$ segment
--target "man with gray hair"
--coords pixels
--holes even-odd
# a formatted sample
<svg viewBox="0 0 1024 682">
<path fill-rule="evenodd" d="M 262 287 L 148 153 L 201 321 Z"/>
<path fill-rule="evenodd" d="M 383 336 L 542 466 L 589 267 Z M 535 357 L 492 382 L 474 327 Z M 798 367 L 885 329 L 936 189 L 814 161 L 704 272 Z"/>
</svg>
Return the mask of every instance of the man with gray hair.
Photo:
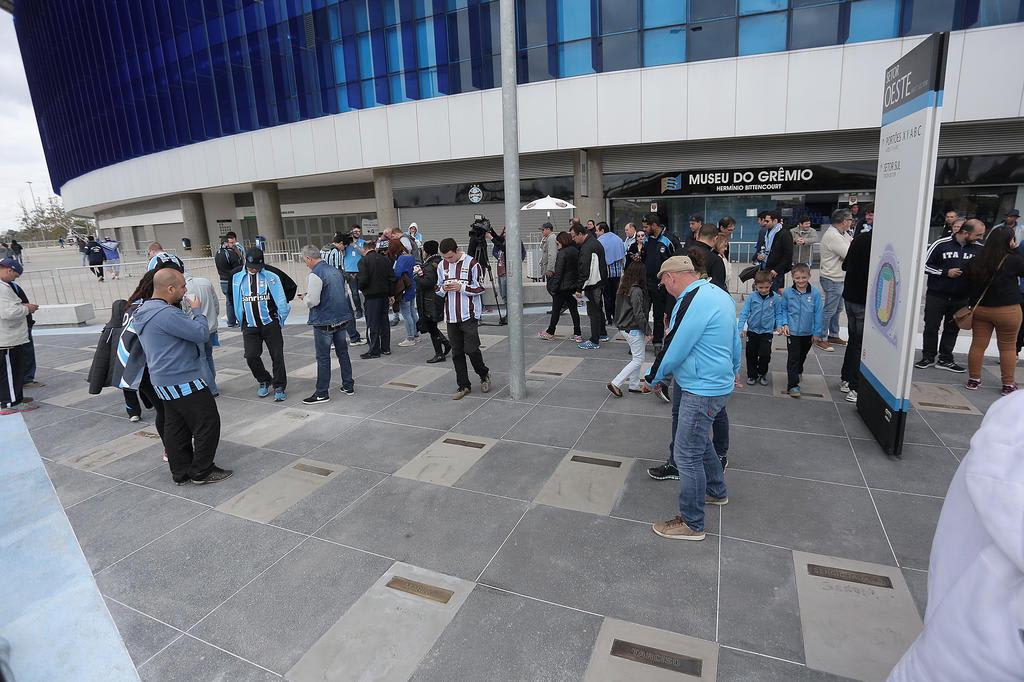
<svg viewBox="0 0 1024 682">
<path fill-rule="evenodd" d="M 820 349 L 827 352 L 835 352 L 832 344 L 845 346 L 847 342 L 839 337 L 839 320 L 846 274 L 842 267 L 853 238 L 849 232 L 853 222 L 853 215 L 849 209 L 837 209 L 831 213 L 831 224 L 823 233 L 820 242 L 821 263 L 819 280 L 823 293 L 823 326 L 827 338 L 816 341 L 815 345 Z"/>
<path fill-rule="evenodd" d="M 332 343 L 340 365 L 342 380 L 341 390 L 346 395 L 354 395 L 354 383 L 351 363 L 347 346 L 348 327 L 356 323 L 346 295 L 344 278 L 340 270 L 321 259 L 320 250 L 310 244 L 301 248 L 301 258 L 310 271 L 307 282 L 307 291 L 303 299 L 309 311 L 308 324 L 313 325 L 317 375 L 316 388 L 313 394 L 303 400 L 304 404 L 311 405 L 330 402 L 329 389 L 331 370 L 331 349 Z"/>
</svg>

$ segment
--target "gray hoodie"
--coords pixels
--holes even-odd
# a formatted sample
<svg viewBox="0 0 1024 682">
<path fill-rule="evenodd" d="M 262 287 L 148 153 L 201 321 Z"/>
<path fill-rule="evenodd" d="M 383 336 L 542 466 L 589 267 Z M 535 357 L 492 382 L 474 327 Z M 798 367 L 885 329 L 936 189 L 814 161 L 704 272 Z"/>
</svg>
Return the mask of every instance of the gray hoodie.
<svg viewBox="0 0 1024 682">
<path fill-rule="evenodd" d="M 135 313 L 132 320 L 132 325 L 144 349 L 151 381 L 156 386 L 171 386 L 193 381 L 203 376 L 200 363 L 206 361 L 203 346 L 210 336 L 206 317 L 197 312 L 195 319 L 191 319 L 179 308 L 158 299 L 151 299 L 144 302 Z"/>
</svg>

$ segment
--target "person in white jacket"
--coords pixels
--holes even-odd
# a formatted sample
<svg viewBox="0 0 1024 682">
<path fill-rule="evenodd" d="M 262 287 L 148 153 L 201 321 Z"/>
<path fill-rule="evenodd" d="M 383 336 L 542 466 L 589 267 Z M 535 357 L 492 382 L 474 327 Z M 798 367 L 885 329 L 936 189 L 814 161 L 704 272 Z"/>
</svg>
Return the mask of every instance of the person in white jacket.
<svg viewBox="0 0 1024 682">
<path fill-rule="evenodd" d="M 1018 417 L 1024 410 L 1024 391 L 1018 391 L 994 403 L 971 441 L 971 449 L 961 463 L 948 490 L 935 533 L 930 558 L 927 606 L 923 631 L 891 672 L 889 682 L 956 682 L 967 681 L 1004 682 L 1024 680 L 1024 422 Z"/>
<path fill-rule="evenodd" d="M 839 337 L 839 322 L 845 279 L 845 273 L 842 266 L 852 241 L 850 230 L 853 224 L 853 216 L 849 209 L 836 209 L 831 216 L 831 225 L 825 229 L 821 237 L 820 255 L 821 259 L 819 281 L 823 294 L 824 309 L 823 316 L 825 331 L 828 338 L 817 341 L 815 345 L 823 351 L 834 352 L 832 344 L 845 346 L 847 342 Z"/>
<path fill-rule="evenodd" d="M 25 399 L 23 395 L 24 373 L 26 368 L 29 337 L 27 317 L 38 309 L 38 305 L 30 303 L 23 303 L 11 284 L 24 272 L 21 264 L 11 256 L 0 260 L 0 416 L 33 410 L 38 406 L 31 404 L 32 398 Z"/>
</svg>

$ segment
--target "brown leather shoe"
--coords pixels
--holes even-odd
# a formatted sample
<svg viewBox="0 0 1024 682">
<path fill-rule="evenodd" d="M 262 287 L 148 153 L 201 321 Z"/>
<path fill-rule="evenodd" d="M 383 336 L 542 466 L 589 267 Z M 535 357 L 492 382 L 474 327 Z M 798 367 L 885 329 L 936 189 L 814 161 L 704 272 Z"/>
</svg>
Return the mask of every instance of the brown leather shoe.
<svg viewBox="0 0 1024 682">
<path fill-rule="evenodd" d="M 459 388 L 452 396 L 452 400 L 460 400 L 471 393 L 471 388 Z"/>
<path fill-rule="evenodd" d="M 823 341 L 819 340 L 819 341 L 814 342 L 814 346 L 823 351 L 828 352 L 834 352 L 835 350 L 827 341 Z"/>
<path fill-rule="evenodd" d="M 705 532 L 692 530 L 684 521 L 678 516 L 666 522 L 657 522 L 652 525 L 652 529 L 658 535 L 670 539 L 676 539 L 698 541 L 705 539 Z"/>
<path fill-rule="evenodd" d="M 835 345 L 843 346 L 847 346 L 847 341 L 843 340 L 842 338 L 838 337 L 829 336 L 827 339 L 828 343 Z"/>
</svg>

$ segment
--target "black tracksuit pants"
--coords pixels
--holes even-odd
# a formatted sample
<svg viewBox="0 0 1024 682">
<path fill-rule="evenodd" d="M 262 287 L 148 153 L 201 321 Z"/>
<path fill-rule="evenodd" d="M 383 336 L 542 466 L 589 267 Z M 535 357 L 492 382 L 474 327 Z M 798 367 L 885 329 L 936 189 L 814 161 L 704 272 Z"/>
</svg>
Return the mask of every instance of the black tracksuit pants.
<svg viewBox="0 0 1024 682">
<path fill-rule="evenodd" d="M 284 356 L 284 343 L 280 323 L 276 322 L 260 327 L 252 327 L 246 326 L 242 328 L 244 354 L 247 364 L 255 379 L 262 384 L 272 384 L 275 389 L 284 389 L 287 385 L 287 377 Z M 262 360 L 263 346 L 265 342 L 272 361 L 273 375 L 268 372 Z"/>
<path fill-rule="evenodd" d="M 0 348 L 0 407 L 5 408 L 22 403 L 23 397 L 24 374 L 26 367 L 26 355 L 28 344 L 5 348 Z"/>
<path fill-rule="evenodd" d="M 163 401 L 165 415 L 163 441 L 173 479 L 177 482 L 205 477 L 213 467 L 220 436 L 220 420 L 216 402 L 207 387 L 182 398 Z"/>
<path fill-rule="evenodd" d="M 452 349 L 452 358 L 457 378 L 458 388 L 472 388 L 468 374 L 467 355 L 472 365 L 474 370 L 481 380 L 489 376 L 489 370 L 484 361 L 480 347 L 480 342 L 477 319 L 472 319 L 462 322 L 447 322 L 448 334 Z"/>
<path fill-rule="evenodd" d="M 747 341 L 745 352 L 748 378 L 757 378 L 766 375 L 771 357 L 773 333 L 759 333 L 747 331 L 746 335 Z"/>
<path fill-rule="evenodd" d="M 800 375 L 802 375 L 806 358 L 811 348 L 812 344 L 813 336 L 791 336 L 788 337 L 787 347 L 788 351 L 787 364 L 788 383 L 787 390 L 799 385 L 800 381 Z"/>
</svg>

